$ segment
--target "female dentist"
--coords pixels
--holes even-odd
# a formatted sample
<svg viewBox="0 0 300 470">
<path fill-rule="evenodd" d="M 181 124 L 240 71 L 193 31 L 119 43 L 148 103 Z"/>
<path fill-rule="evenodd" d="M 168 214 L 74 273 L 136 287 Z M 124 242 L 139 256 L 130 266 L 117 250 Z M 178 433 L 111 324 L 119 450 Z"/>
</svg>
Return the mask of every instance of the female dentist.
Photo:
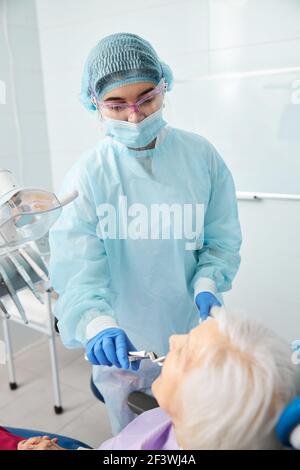
<svg viewBox="0 0 300 470">
<path fill-rule="evenodd" d="M 65 178 L 61 194 L 79 190 L 79 197 L 66 208 L 50 234 L 51 257 L 50 270 L 52 285 L 59 295 L 55 311 L 62 340 L 66 347 L 85 347 L 87 356 L 93 365 L 93 379 L 106 403 L 114 435 L 126 426 L 134 417 L 127 405 L 128 394 L 134 390 L 148 390 L 159 373 L 159 367 L 149 361 L 129 362 L 127 353 L 135 349 L 153 351 L 164 356 L 168 350 L 168 339 L 173 334 L 184 334 L 209 315 L 211 307 L 220 304 L 222 292 L 229 290 L 240 263 L 241 235 L 234 184 L 230 171 L 213 146 L 204 138 L 199 135 L 168 126 L 163 116 L 164 94 L 172 88 L 173 77 L 170 68 L 160 60 L 152 46 L 139 36 L 128 33 L 117 33 L 104 38 L 92 49 L 86 62 L 82 81 L 81 100 L 87 109 L 99 114 L 106 136 L 79 159 Z"/>
</svg>

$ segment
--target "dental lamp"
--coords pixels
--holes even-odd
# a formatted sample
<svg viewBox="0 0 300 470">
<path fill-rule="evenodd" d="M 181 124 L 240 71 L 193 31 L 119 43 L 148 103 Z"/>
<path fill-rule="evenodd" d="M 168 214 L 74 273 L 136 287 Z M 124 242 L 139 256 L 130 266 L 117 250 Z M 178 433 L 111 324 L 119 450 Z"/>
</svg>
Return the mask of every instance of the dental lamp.
<svg viewBox="0 0 300 470">
<path fill-rule="evenodd" d="M 45 235 L 56 221 L 62 211 L 62 207 L 74 200 L 78 196 L 78 192 L 75 191 L 60 202 L 54 193 L 40 189 L 19 187 L 12 173 L 8 170 L 0 169 L 0 250 L 14 248 L 16 248 L 24 244 L 38 239 Z"/>
<path fill-rule="evenodd" d="M 4 295 L 9 295 L 24 322 L 28 323 L 24 309 L 17 295 L 17 290 L 27 286 L 42 304 L 43 302 L 41 296 L 35 285 L 39 282 L 49 283 L 48 271 L 40 255 L 30 247 L 25 245 L 41 238 L 46 235 L 61 213 L 64 206 L 73 201 L 79 195 L 76 190 L 60 201 L 54 193 L 41 189 L 20 187 L 11 172 L 5 169 L 0 169 L 0 310 L 8 319 L 10 315 L 1 299 Z"/>
</svg>

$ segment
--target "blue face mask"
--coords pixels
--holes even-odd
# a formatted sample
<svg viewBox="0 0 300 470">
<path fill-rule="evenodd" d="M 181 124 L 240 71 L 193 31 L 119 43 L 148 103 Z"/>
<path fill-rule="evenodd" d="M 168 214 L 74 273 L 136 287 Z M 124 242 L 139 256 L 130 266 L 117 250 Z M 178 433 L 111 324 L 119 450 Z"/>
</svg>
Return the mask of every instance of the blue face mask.
<svg viewBox="0 0 300 470">
<path fill-rule="evenodd" d="M 117 120 L 105 117 L 103 118 L 103 122 L 105 133 L 105 135 L 109 136 L 128 147 L 135 148 L 145 147 L 153 141 L 157 137 L 159 133 L 167 124 L 162 115 L 163 111 L 163 106 L 159 110 L 149 116 L 139 123 L 133 123 L 126 121 Z"/>
</svg>

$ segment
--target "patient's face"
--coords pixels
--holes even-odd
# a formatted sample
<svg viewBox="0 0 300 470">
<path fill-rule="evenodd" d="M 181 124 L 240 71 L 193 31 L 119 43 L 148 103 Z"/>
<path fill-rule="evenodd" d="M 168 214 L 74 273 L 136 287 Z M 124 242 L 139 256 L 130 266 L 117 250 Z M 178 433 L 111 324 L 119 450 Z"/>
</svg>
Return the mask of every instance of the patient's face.
<svg viewBox="0 0 300 470">
<path fill-rule="evenodd" d="M 209 350 L 222 340 L 224 341 L 224 336 L 220 333 L 215 319 L 210 318 L 189 332 L 189 334 L 181 335 L 174 335 L 169 339 L 170 349 L 164 363 L 161 374 L 154 382 L 152 386 L 152 390 L 161 408 L 165 410 L 174 419 L 180 412 L 180 392 L 177 393 L 187 374 L 194 368 L 199 368 L 205 360 L 205 353 L 199 353 L 199 344 L 202 350 Z"/>
</svg>

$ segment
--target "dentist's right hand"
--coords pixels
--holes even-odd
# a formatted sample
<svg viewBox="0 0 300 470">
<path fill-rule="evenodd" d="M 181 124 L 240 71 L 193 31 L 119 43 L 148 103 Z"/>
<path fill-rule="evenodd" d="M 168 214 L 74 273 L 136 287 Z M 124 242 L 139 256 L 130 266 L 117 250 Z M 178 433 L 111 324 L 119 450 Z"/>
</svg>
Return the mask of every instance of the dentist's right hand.
<svg viewBox="0 0 300 470">
<path fill-rule="evenodd" d="M 86 346 L 86 354 L 90 362 L 94 365 L 102 365 L 111 366 L 113 365 L 119 368 L 125 369 L 129 369 L 128 351 L 135 351 L 136 349 L 130 341 L 125 332 L 120 328 L 108 328 L 105 329 L 89 340 Z M 138 370 L 141 361 L 133 361 L 131 364 L 132 370 Z"/>
</svg>

